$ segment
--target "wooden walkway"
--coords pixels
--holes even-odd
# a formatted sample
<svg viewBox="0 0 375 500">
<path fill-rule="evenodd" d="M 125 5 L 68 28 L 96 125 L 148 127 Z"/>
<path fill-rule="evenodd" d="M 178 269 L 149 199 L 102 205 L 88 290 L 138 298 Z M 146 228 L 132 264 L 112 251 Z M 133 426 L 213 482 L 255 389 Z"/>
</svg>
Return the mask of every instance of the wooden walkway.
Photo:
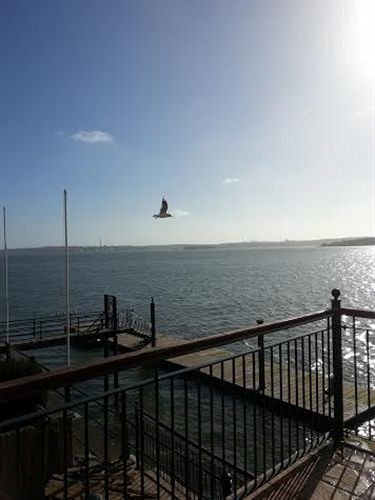
<svg viewBox="0 0 375 500">
<path fill-rule="evenodd" d="M 289 377 L 287 363 L 281 366 L 274 360 L 272 364 L 266 359 L 264 363 L 265 391 L 259 391 L 259 366 L 257 356 L 255 356 L 255 379 L 251 355 L 246 355 L 245 370 L 243 370 L 243 357 L 235 357 L 234 370 L 232 359 L 223 363 L 223 368 L 218 360 L 234 355 L 230 351 L 222 348 L 211 349 L 170 359 L 168 363 L 173 365 L 177 369 L 192 368 L 199 365 L 214 363 L 212 367 L 212 376 L 217 384 L 222 378 L 222 368 L 225 382 L 232 383 L 235 378 L 235 384 L 239 387 L 254 390 L 280 401 L 314 412 L 328 416 L 333 414 L 333 401 L 326 392 L 329 386 L 328 374 L 317 373 L 314 368 L 309 372 L 298 369 L 296 374 L 294 365 L 290 365 L 290 372 Z M 354 383 L 343 381 L 344 420 L 351 418 L 356 414 L 355 393 Z M 368 392 L 367 387 L 357 384 L 357 412 L 359 413 L 366 410 L 375 403 L 375 391 Z M 150 345 L 143 347 L 139 340 L 125 334 L 118 337 L 119 351 L 127 352 L 139 349 L 144 350 L 153 349 Z M 170 336 L 158 333 L 155 347 L 165 347 L 179 344 L 178 340 Z M 210 375 L 210 367 L 199 370 L 206 375 Z"/>
<path fill-rule="evenodd" d="M 30 338 L 12 341 L 11 345 L 22 351 L 31 349 L 42 348 L 59 345 L 62 345 L 66 343 L 66 334 L 64 333 L 54 335 L 47 335 L 41 338 L 38 335 L 34 337 L 30 336 Z M 82 341 L 93 341 L 97 338 L 102 338 L 111 333 L 103 328 L 100 332 L 86 332 L 88 331 L 71 332 L 70 337 L 72 343 Z M 124 334 L 124 336 L 128 337 L 132 336 L 128 329 L 124 329 L 117 332 L 121 335 Z M 5 343 L 0 344 L 0 353 L 5 352 L 7 347 Z M 133 336 L 136 342 L 140 341 L 138 337 Z M 86 326 L 84 325 L 81 328 L 81 330 Z"/>
<path fill-rule="evenodd" d="M 246 497 L 246 500 L 352 500 L 370 500 L 375 498 L 375 487 L 373 478 L 375 465 L 374 450 L 368 449 L 369 441 L 363 442 L 356 437 L 339 449 L 330 444 L 303 458 L 293 466 L 287 469 L 262 487 Z"/>
</svg>

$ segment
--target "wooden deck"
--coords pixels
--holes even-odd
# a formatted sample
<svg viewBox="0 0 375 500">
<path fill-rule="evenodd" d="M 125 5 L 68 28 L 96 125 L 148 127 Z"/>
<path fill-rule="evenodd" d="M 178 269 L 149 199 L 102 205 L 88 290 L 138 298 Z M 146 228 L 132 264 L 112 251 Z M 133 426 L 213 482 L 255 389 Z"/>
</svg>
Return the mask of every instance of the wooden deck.
<svg viewBox="0 0 375 500">
<path fill-rule="evenodd" d="M 66 343 L 66 334 L 64 333 L 54 335 L 47 335 L 41 338 L 38 335 L 33 338 L 33 337 L 16 341 L 12 341 L 12 346 L 14 346 L 21 351 L 39 348 L 43 348 L 51 346 L 62 345 Z M 80 332 L 71 332 L 70 337 L 72 343 L 82 340 L 94 340 L 97 338 L 102 338 L 112 332 L 110 332 L 104 329 L 99 332 L 88 332 L 82 331 L 85 325 L 82 325 Z M 120 330 L 118 335 L 124 334 L 124 337 L 130 337 L 131 335 L 128 330 Z M 6 350 L 6 343 L 0 344 L 0 353 L 5 352 Z M 133 337 L 137 342 L 140 338 Z"/>
<path fill-rule="evenodd" d="M 290 468 L 284 471 L 262 487 L 246 497 L 246 500 L 357 500 L 370 500 L 375 498 L 375 487 L 373 478 L 375 465 L 374 451 L 368 449 L 369 442 L 362 442 L 357 438 L 337 450 L 331 443 L 305 457 Z"/>
<path fill-rule="evenodd" d="M 157 499 L 157 474 L 152 470 L 148 470 L 143 473 L 144 484 L 143 489 L 144 493 L 142 496 L 142 483 L 140 470 L 136 470 L 133 462 L 129 460 L 126 465 L 126 489 L 129 500 L 152 499 Z M 111 500 L 124 500 L 124 475 L 122 462 L 118 461 L 108 464 L 112 470 L 108 475 L 108 487 L 109 493 L 108 498 Z M 68 470 L 68 496 L 69 500 L 85 500 L 85 494 L 84 471 L 78 467 Z M 48 483 L 45 492 L 45 500 L 64 500 L 64 480 L 63 475 L 55 474 Z M 89 488 L 90 494 L 94 494 L 101 495 L 101 498 L 105 499 L 105 488 L 104 471 L 100 470 L 95 473 L 90 473 L 89 482 Z M 169 477 L 159 477 L 160 491 L 160 500 L 168 500 L 172 498 L 171 481 Z M 173 498 L 177 500 L 186 500 L 186 494 L 183 486 L 175 481 L 175 489 Z M 189 493 L 189 500 L 198 500 L 198 496 L 193 493 Z"/>
<path fill-rule="evenodd" d="M 333 401 L 327 393 L 329 385 L 328 374 L 323 375 L 314 369 L 304 372 L 299 368 L 295 373 L 295 368 L 291 365 L 289 375 L 287 365 L 282 366 L 274 360 L 271 367 L 270 361 L 265 360 L 264 366 L 265 386 L 264 394 L 277 400 L 328 416 L 333 413 Z M 223 363 L 223 370 L 224 380 L 229 383 L 234 383 L 239 387 L 252 390 L 259 390 L 259 366 L 257 356 L 255 356 L 255 381 L 253 376 L 254 370 L 252 362 L 252 356 L 246 356 L 244 371 L 242 357 L 235 358 L 234 369 L 232 359 Z M 215 363 L 212 367 L 212 376 L 217 384 L 222 378 L 222 365 L 216 361 L 234 354 L 228 350 L 221 348 L 215 348 L 177 357 L 166 361 L 177 369 L 192 368 L 199 365 Z M 344 419 L 352 418 L 356 413 L 355 390 L 354 383 L 343 381 Z M 368 394 L 367 387 L 357 384 L 357 412 L 359 413 L 366 410 L 375 403 L 375 391 L 371 390 Z M 143 347 L 139 340 L 125 334 L 118 337 L 119 350 L 123 352 L 138 350 L 149 350 L 153 348 L 149 345 Z M 171 336 L 158 333 L 156 344 L 157 348 L 176 345 L 180 342 Z M 210 367 L 202 368 L 200 372 L 210 376 Z"/>
</svg>

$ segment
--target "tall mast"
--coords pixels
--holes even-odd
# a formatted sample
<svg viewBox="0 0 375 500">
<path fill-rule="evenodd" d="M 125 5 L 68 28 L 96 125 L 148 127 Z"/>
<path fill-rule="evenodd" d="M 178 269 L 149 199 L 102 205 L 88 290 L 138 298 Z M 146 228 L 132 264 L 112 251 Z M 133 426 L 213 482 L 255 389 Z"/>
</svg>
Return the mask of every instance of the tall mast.
<svg viewBox="0 0 375 500">
<path fill-rule="evenodd" d="M 69 270 L 69 250 L 68 239 L 67 200 L 67 192 L 65 188 L 64 193 L 64 232 L 65 254 L 65 290 L 66 294 L 65 298 L 66 304 L 66 320 L 67 342 L 67 363 L 69 367 L 71 362 L 70 357 L 70 293 Z"/>
<path fill-rule="evenodd" d="M 8 268 L 8 255 L 7 246 L 6 223 L 6 209 L 4 205 L 3 210 L 3 227 L 4 249 L 4 253 L 5 275 L 5 299 L 6 321 L 6 340 L 9 344 L 9 288 L 8 283 L 9 285 Z"/>
</svg>

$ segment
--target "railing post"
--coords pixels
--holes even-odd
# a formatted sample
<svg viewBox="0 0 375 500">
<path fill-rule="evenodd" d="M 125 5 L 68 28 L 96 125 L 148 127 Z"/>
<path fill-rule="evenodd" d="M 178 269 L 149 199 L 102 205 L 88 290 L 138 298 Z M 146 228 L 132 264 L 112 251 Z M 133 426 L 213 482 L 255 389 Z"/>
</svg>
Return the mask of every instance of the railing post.
<svg viewBox="0 0 375 500">
<path fill-rule="evenodd" d="M 33 322 L 33 337 L 35 340 L 36 336 L 36 321 L 34 317 Z"/>
<path fill-rule="evenodd" d="M 104 294 L 104 314 L 105 328 L 108 329 L 109 327 L 109 314 L 108 310 L 109 306 L 109 296 L 106 294 Z"/>
<path fill-rule="evenodd" d="M 265 368 L 264 347 L 264 335 L 262 334 L 258 335 L 259 363 L 259 386 L 258 390 L 263 392 L 265 389 Z M 264 321 L 261 319 L 257 319 L 259 320 L 256 320 L 257 325 L 261 325 Z"/>
<path fill-rule="evenodd" d="M 332 339 L 333 361 L 333 378 L 334 412 L 334 428 L 333 433 L 336 444 L 342 442 L 344 435 L 343 387 L 342 351 L 342 336 L 341 313 L 341 300 L 339 300 L 340 292 L 338 289 L 333 289 L 332 294 L 333 298 L 331 302 L 333 314 L 332 321 Z"/>
<path fill-rule="evenodd" d="M 117 303 L 117 299 L 115 296 L 113 299 L 113 353 L 116 357 L 118 354 L 118 322 Z M 118 371 L 115 371 L 113 375 L 113 379 L 114 389 L 117 389 L 119 386 L 119 380 Z M 118 402 L 118 394 L 116 394 L 115 397 L 115 404 L 119 403 Z"/>
<path fill-rule="evenodd" d="M 136 439 L 135 448 L 135 466 L 136 470 L 138 470 L 140 465 L 140 410 L 138 405 L 136 402 L 135 409 L 135 441 Z"/>
<path fill-rule="evenodd" d="M 156 343 L 156 332 L 155 313 L 155 305 L 153 297 L 151 299 L 150 307 L 151 327 L 151 343 L 152 347 L 155 347 Z"/>
</svg>

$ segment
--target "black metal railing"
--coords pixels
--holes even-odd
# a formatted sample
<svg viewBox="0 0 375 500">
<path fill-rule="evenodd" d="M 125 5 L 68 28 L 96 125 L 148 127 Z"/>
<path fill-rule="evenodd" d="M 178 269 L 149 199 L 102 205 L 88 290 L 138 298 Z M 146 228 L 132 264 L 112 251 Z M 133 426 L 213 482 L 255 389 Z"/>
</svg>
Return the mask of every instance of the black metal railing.
<svg viewBox="0 0 375 500">
<path fill-rule="evenodd" d="M 9 343 L 27 341 L 41 341 L 55 337 L 62 336 L 66 333 L 66 317 L 63 313 L 50 316 L 9 321 Z M 117 330 L 122 333 L 126 332 L 151 342 L 155 337 L 155 322 L 149 321 L 145 319 L 133 309 L 127 308 L 124 313 L 117 313 Z M 111 322 L 110 327 L 106 329 L 105 320 L 105 313 L 97 311 L 92 312 L 78 313 L 70 314 L 70 332 L 73 334 L 93 334 L 98 333 L 102 330 L 113 330 L 113 322 Z M 0 322 L 0 341 L 7 341 L 7 326 L 5 322 Z"/>
<path fill-rule="evenodd" d="M 26 340 L 40 340 L 58 335 L 63 335 L 66 327 L 66 316 L 62 314 L 43 317 L 15 320 L 10 321 L 9 326 L 9 338 L 11 342 Z M 96 320 L 100 313 L 96 311 L 90 312 L 76 314 L 70 314 L 71 333 L 81 332 L 90 326 Z M 0 322 L 0 340 L 5 341 L 7 337 L 6 322 Z"/>
<path fill-rule="evenodd" d="M 371 311 L 365 311 L 342 309 L 344 317 L 342 337 L 343 381 L 343 388 L 344 398 L 343 403 L 345 428 L 350 429 L 372 441 L 375 437 L 375 340 L 375 313 Z"/>
<path fill-rule="evenodd" d="M 58 488 L 66 499 L 74 494 L 89 498 L 90 493 L 97 492 L 108 498 L 115 491 L 125 499 L 135 494 L 144 499 L 149 495 L 192 498 L 241 498 L 255 490 L 274 476 L 328 440 L 342 441 L 345 429 L 356 429 L 372 417 L 375 410 L 372 388 L 374 360 L 370 326 L 358 321 L 375 319 L 375 313 L 340 308 L 339 294 L 335 291 L 331 309 L 299 317 L 185 342 L 171 346 L 109 358 L 93 364 L 55 371 L 14 382 L 0 384 L 0 404 L 11 404 L 11 400 L 40 391 L 63 390 L 65 401 L 27 415 L 0 422 L 0 446 L 5 438 L 18 463 L 23 465 L 26 442 L 33 450 L 34 429 L 38 429 L 38 447 L 42 450 L 33 461 L 33 469 L 40 471 L 43 494 L 52 498 Z M 210 357 L 198 366 L 196 358 L 185 358 L 190 354 L 248 339 L 257 339 L 261 334 L 264 340 L 252 351 L 242 345 L 242 351 L 218 358 Z M 25 490 L 29 476 L 18 472 L 13 480 L 2 481 L 4 471 L 0 468 L 0 489 L 17 499 Z M 104 390 L 99 394 L 87 396 L 74 390 L 78 383 L 104 376 Z M 153 375 L 145 381 L 132 383 L 127 370 L 149 365 Z M 164 361 L 184 354 L 186 366 L 172 372 L 162 372 Z M 57 447 L 46 446 L 53 425 Z M 112 373 L 118 373 L 117 387 L 109 390 Z M 278 332 L 279 342 L 272 341 L 269 334 Z M 354 354 L 346 357 L 348 342 Z M 54 481 L 47 480 L 54 471 Z"/>
</svg>

